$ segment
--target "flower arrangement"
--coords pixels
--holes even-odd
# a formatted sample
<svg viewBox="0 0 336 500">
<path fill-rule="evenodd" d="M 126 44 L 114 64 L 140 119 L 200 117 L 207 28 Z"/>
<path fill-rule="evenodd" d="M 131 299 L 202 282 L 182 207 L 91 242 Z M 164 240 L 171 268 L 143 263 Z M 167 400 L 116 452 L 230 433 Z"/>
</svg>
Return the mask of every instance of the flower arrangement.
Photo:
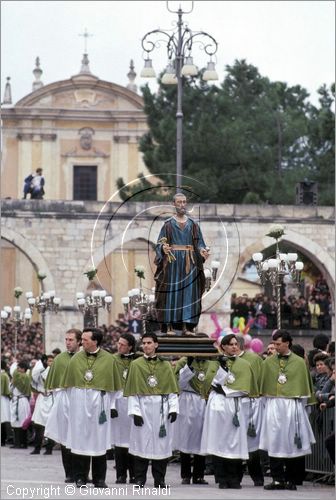
<svg viewBox="0 0 336 500">
<path fill-rule="evenodd" d="M 170 263 L 172 263 L 174 261 L 176 261 L 176 258 L 174 254 L 173 254 L 170 249 L 167 255 L 168 261 Z M 166 237 L 162 237 L 158 242 L 158 243 L 163 245 L 167 244 L 168 241 Z"/>
<path fill-rule="evenodd" d="M 22 295 L 23 291 L 21 287 L 15 287 L 14 290 L 14 297 L 17 299 Z"/>
<path fill-rule="evenodd" d="M 91 281 L 93 280 L 97 273 L 97 269 L 93 267 L 92 268 L 87 271 L 88 272 L 82 273 L 87 276 L 88 280 Z"/>
<path fill-rule="evenodd" d="M 145 267 L 141 265 L 137 265 L 136 267 L 135 265 L 134 272 L 136 273 L 137 277 L 141 279 L 145 279 Z"/>
<path fill-rule="evenodd" d="M 47 274 L 43 271 L 38 271 L 37 276 L 37 277 L 39 281 L 43 281 L 46 278 Z"/>
<path fill-rule="evenodd" d="M 277 239 L 278 239 L 285 234 L 284 228 L 282 225 L 278 224 L 273 224 L 275 225 L 272 225 L 269 231 L 266 235 L 267 236 Z"/>
</svg>

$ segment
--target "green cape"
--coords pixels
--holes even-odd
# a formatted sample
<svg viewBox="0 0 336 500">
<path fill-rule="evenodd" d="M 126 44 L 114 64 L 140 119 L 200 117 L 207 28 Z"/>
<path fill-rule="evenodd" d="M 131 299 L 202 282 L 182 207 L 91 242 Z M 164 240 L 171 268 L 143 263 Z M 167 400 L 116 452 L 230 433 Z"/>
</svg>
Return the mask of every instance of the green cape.
<svg viewBox="0 0 336 500">
<path fill-rule="evenodd" d="M 131 363 L 132 361 L 133 363 L 134 357 L 130 357 L 122 358 L 121 357 L 118 353 L 112 355 L 113 361 L 113 375 L 115 383 L 116 389 L 117 390 L 123 390 L 125 386 L 126 380 L 123 376 L 124 370 L 127 370 L 127 374 Z"/>
<path fill-rule="evenodd" d="M 45 383 L 45 388 L 47 391 L 52 390 L 59 388 L 63 388 L 64 376 L 69 363 L 74 355 L 71 355 L 66 351 L 56 356 L 49 370 Z"/>
<path fill-rule="evenodd" d="M 257 381 L 254 373 L 251 367 L 250 363 L 238 357 L 231 358 L 233 359 L 228 359 L 227 363 L 228 367 L 231 372 L 235 377 L 235 382 L 228 384 L 226 384 L 229 388 L 234 390 L 246 392 L 251 397 L 258 397 L 259 393 Z M 215 361 L 217 368 L 216 373 L 220 365 L 219 361 Z"/>
<path fill-rule="evenodd" d="M 168 361 L 163 360 L 158 357 L 156 361 L 148 361 L 143 357 L 141 357 L 132 362 L 129 369 L 124 391 L 124 396 L 145 395 L 158 395 L 174 393 L 178 393 L 179 391 L 172 366 Z M 150 387 L 147 382 L 147 378 L 154 374 L 158 382 L 157 387 Z"/>
<path fill-rule="evenodd" d="M 28 397 L 30 397 L 31 393 L 31 381 L 30 377 L 31 376 L 26 373 L 22 373 L 15 370 L 13 375 L 12 382 L 13 386 L 17 388 L 22 394 Z"/>
<path fill-rule="evenodd" d="M 3 371 L 1 373 L 1 395 L 4 396 L 10 396 L 9 381 L 9 377 L 7 373 Z"/>
<path fill-rule="evenodd" d="M 88 356 L 84 350 L 75 354 L 68 365 L 64 378 L 63 384 L 64 388 L 77 387 L 75 388 L 92 389 L 111 392 L 117 390 L 113 376 L 113 359 L 110 353 L 102 349 L 101 348 L 96 356 Z M 93 379 L 87 382 L 84 378 L 85 373 L 89 369 L 93 375 Z"/>
<path fill-rule="evenodd" d="M 280 360 L 277 354 L 266 358 L 263 362 L 261 376 L 261 394 L 264 396 L 283 397 L 287 398 L 300 397 L 307 397 L 311 399 L 310 403 L 315 402 L 313 394 L 314 394 L 311 377 L 305 361 L 300 357 L 293 353 L 291 353 L 285 363 L 284 373 L 287 378 L 287 382 L 283 384 L 278 383 L 278 378 L 280 371 Z"/>
<path fill-rule="evenodd" d="M 258 385 L 258 393 L 259 391 L 261 374 L 261 370 L 263 365 L 263 359 L 258 355 L 249 351 L 244 351 L 244 352 L 239 358 L 244 360 L 246 361 L 250 364 L 255 377 Z"/>
<path fill-rule="evenodd" d="M 194 370 L 194 376 L 189 382 L 190 385 L 196 393 L 198 393 L 202 398 L 207 399 L 211 387 L 211 383 L 215 374 L 216 374 L 218 367 L 211 361 L 205 359 L 199 358 L 194 358 L 191 366 Z M 183 357 L 178 360 L 175 366 L 175 374 L 178 381 L 180 370 L 186 365 L 187 361 L 187 357 Z M 199 380 L 197 376 L 200 371 L 203 371 L 205 375 L 205 379 L 202 381 Z"/>
</svg>

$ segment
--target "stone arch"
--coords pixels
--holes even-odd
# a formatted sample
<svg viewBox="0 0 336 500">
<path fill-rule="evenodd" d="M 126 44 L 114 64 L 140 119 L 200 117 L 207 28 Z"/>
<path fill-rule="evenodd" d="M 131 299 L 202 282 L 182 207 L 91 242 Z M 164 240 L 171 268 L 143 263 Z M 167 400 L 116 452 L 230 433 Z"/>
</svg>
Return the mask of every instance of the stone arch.
<svg viewBox="0 0 336 500">
<path fill-rule="evenodd" d="M 116 236 L 107 241 L 106 241 L 105 245 L 101 245 L 86 262 L 82 269 L 82 271 L 79 276 L 76 283 L 76 290 L 81 291 L 87 289 L 87 279 L 84 274 L 93 264 L 97 265 L 104 260 L 104 256 L 109 254 L 121 246 L 120 235 L 116 235 Z M 125 233 L 125 238 L 123 242 L 125 244 L 133 240 L 141 239 L 149 242 L 154 245 L 156 241 L 148 239 L 148 228 L 135 228 L 131 229 Z"/>
<path fill-rule="evenodd" d="M 47 276 L 42 282 L 43 288 L 45 290 L 50 290 L 55 289 L 55 285 L 53 277 L 50 269 L 46 261 L 40 252 L 35 245 L 34 245 L 27 239 L 19 233 L 7 227 L 3 226 L 1 230 L 1 238 L 9 242 L 14 246 L 27 257 L 32 264 L 36 271 L 41 270 L 45 271 Z"/>
<path fill-rule="evenodd" d="M 332 300 L 334 300 L 335 288 L 335 283 L 334 279 L 335 273 L 335 263 L 330 255 L 316 242 L 302 235 L 288 229 L 286 229 L 286 232 L 281 241 L 285 243 L 289 243 L 305 255 L 312 261 L 325 277 L 328 285 Z M 241 253 L 240 260 L 240 269 L 252 258 L 252 253 L 259 252 L 273 244 L 274 240 L 270 241 L 270 238 L 265 236 L 264 238 L 257 240 L 245 247 Z"/>
</svg>

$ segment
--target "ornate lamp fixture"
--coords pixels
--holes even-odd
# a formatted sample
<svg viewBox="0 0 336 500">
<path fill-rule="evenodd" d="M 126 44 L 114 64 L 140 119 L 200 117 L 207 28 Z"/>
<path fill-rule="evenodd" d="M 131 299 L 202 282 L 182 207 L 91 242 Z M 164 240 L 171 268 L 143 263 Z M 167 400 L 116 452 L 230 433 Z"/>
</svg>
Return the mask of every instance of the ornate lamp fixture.
<svg viewBox="0 0 336 500">
<path fill-rule="evenodd" d="M 279 249 L 279 239 L 285 234 L 284 229 L 281 225 L 273 225 L 266 236 L 270 236 L 276 240 L 276 254 L 271 258 L 263 259 L 263 253 L 254 253 L 252 257 L 256 266 L 257 271 L 263 286 L 268 282 L 271 283 L 273 291 L 275 293 L 277 308 L 277 328 L 281 329 L 281 288 L 284 282 L 284 278 L 287 277 L 291 278 L 293 282 L 299 285 L 301 278 L 301 272 L 304 266 L 303 262 L 297 261 L 298 257 L 297 253 L 281 253 Z"/>
<path fill-rule="evenodd" d="M 16 300 L 16 304 L 13 308 L 9 306 L 5 306 L 1 312 L 1 319 L 7 319 L 12 318 L 14 322 L 15 327 L 14 332 L 14 346 L 13 353 L 16 358 L 17 352 L 17 348 L 18 332 L 19 328 L 23 326 L 23 325 L 28 326 L 30 322 L 32 316 L 30 308 L 26 308 L 23 312 L 19 303 L 19 299 L 23 292 L 22 287 L 16 287 L 14 290 L 14 296 Z"/>
</svg>

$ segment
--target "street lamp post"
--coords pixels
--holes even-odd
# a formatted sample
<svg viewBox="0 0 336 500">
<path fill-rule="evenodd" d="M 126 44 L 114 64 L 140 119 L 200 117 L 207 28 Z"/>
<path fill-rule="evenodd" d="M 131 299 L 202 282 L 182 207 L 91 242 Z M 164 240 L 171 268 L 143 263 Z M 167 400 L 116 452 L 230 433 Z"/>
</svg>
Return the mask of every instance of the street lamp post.
<svg viewBox="0 0 336 500">
<path fill-rule="evenodd" d="M 24 325 L 28 326 L 31 318 L 32 317 L 30 308 L 26 308 L 23 312 L 19 304 L 19 299 L 22 294 L 22 288 L 17 286 L 14 290 L 14 295 L 16 300 L 16 304 L 13 308 L 9 306 L 5 306 L 1 312 L 1 319 L 7 319 L 12 318 L 14 322 L 14 343 L 13 354 L 16 359 L 17 354 L 18 332 L 20 327 Z"/>
<path fill-rule="evenodd" d="M 182 173 L 183 145 L 183 111 L 182 107 L 183 85 L 183 77 L 192 76 L 196 76 L 199 72 L 193 61 L 191 54 L 194 42 L 198 42 L 205 52 L 210 58 L 207 67 L 202 76 L 203 80 L 207 81 L 219 79 L 215 68 L 215 64 L 212 59 L 217 51 L 218 45 L 216 40 L 210 35 L 204 31 L 192 32 L 183 22 L 182 16 L 193 11 L 193 2 L 191 2 L 191 9 L 187 11 L 182 11 L 181 5 L 177 11 L 169 9 L 169 1 L 166 2 L 168 11 L 178 15 L 177 26 L 176 30 L 168 30 L 166 31 L 159 29 L 148 32 L 143 38 L 141 43 L 143 49 L 146 54 L 145 65 L 140 75 L 145 78 L 156 77 L 149 54 L 164 40 L 157 39 L 158 36 L 162 35 L 166 37 L 167 45 L 168 64 L 165 72 L 161 80 L 162 84 L 177 84 L 176 136 L 176 183 L 177 191 L 181 189 Z M 206 40 L 206 44 L 201 40 Z"/>
<path fill-rule="evenodd" d="M 301 272 L 304 266 L 303 262 L 297 261 L 298 257 L 297 253 L 282 253 L 279 249 L 279 241 L 284 232 L 283 226 L 277 225 L 270 229 L 270 232 L 266 235 L 272 237 L 276 240 L 276 251 L 275 258 L 267 258 L 263 260 L 263 254 L 259 252 L 258 253 L 254 253 L 252 257 L 256 266 L 257 272 L 263 286 L 268 282 L 271 283 L 272 287 L 275 292 L 277 311 L 277 329 L 281 329 L 281 288 L 284 282 L 284 277 L 290 277 L 298 286 L 301 280 Z"/>
<path fill-rule="evenodd" d="M 93 290 L 90 295 L 86 295 L 82 292 L 77 292 L 76 297 L 79 310 L 84 314 L 84 318 L 89 316 L 90 320 L 85 322 L 85 327 L 92 327 L 98 328 L 98 312 L 100 308 L 105 308 L 109 313 L 110 311 L 112 300 L 112 296 L 108 295 L 105 290 Z M 93 318 L 93 324 L 91 324 L 91 318 Z"/>
</svg>

